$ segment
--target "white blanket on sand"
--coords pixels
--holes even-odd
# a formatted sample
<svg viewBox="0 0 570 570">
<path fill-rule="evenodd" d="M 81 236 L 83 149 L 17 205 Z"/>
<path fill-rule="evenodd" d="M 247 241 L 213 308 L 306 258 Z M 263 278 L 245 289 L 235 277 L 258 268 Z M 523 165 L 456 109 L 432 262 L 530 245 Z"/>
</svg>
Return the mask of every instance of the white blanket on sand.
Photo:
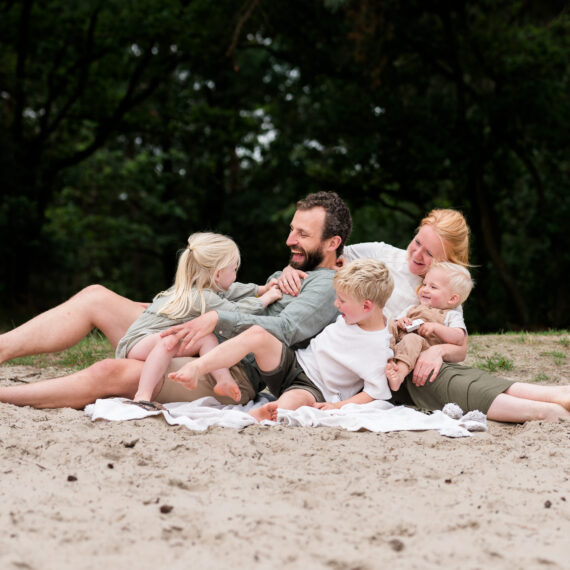
<svg viewBox="0 0 570 570">
<path fill-rule="evenodd" d="M 350 431 L 367 430 L 373 432 L 381 432 L 411 430 L 438 430 L 441 435 L 452 437 L 461 437 L 470 436 L 474 431 L 487 431 L 486 416 L 480 412 L 470 412 L 464 415 L 460 408 L 453 404 L 449 404 L 441 411 L 426 414 L 404 406 L 394 406 L 386 401 L 377 400 L 363 405 L 349 404 L 338 410 L 321 410 L 309 407 L 302 407 L 294 411 L 278 409 L 278 422 L 263 421 L 262 425 L 270 426 L 278 424 L 291 426 L 312 427 L 339 427 Z M 183 425 L 192 430 L 202 431 L 211 426 L 218 426 L 242 429 L 257 422 L 246 412 L 269 401 L 262 396 L 256 402 L 252 401 L 245 405 L 222 406 L 214 398 L 208 397 L 192 402 L 164 403 L 165 410 L 147 410 L 135 405 L 125 405 L 125 399 L 121 398 L 98 399 L 95 403 L 87 406 L 84 411 L 93 420 L 104 419 L 114 421 L 141 419 L 149 416 L 162 415 L 170 425 Z"/>
</svg>

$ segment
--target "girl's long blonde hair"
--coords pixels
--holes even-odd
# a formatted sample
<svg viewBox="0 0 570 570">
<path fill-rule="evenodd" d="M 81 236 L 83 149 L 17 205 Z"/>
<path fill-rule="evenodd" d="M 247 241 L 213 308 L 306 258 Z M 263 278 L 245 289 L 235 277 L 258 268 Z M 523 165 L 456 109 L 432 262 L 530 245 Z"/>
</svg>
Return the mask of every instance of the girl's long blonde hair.
<svg viewBox="0 0 570 570">
<path fill-rule="evenodd" d="M 227 236 L 208 232 L 201 232 L 189 236 L 187 246 L 180 255 L 175 278 L 173 297 L 162 309 L 159 313 L 173 319 L 181 318 L 195 308 L 194 303 L 195 294 L 193 289 L 198 293 L 200 300 L 200 313 L 203 314 L 205 310 L 205 299 L 203 293 L 203 289 L 220 290 L 214 279 L 216 271 L 224 269 L 235 264 L 239 267 L 240 261 L 240 255 L 239 250 L 235 242 Z M 158 294 L 155 298 L 170 294 L 169 289 Z"/>
</svg>

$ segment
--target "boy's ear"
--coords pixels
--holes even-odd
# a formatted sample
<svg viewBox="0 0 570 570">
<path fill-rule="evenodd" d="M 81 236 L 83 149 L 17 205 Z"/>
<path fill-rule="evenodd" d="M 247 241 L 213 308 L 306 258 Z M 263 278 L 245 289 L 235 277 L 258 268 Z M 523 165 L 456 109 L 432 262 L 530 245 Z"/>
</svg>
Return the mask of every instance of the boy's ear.
<svg viewBox="0 0 570 570">
<path fill-rule="evenodd" d="M 368 300 L 364 300 L 363 303 L 363 309 L 367 312 L 371 311 L 373 307 L 373 305 L 372 301 Z"/>
<path fill-rule="evenodd" d="M 460 304 L 460 298 L 459 294 L 455 293 L 454 294 L 453 293 L 448 301 L 448 304 L 451 306 L 456 306 Z"/>
</svg>

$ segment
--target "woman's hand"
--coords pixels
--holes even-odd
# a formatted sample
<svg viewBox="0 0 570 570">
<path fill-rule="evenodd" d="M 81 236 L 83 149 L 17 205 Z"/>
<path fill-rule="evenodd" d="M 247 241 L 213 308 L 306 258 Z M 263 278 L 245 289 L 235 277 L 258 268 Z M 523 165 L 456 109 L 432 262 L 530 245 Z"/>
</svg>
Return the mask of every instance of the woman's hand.
<svg viewBox="0 0 570 570">
<path fill-rule="evenodd" d="M 180 350 L 185 351 L 199 340 L 214 331 L 218 321 L 218 313 L 215 311 L 209 311 L 194 319 L 185 323 L 170 328 L 160 333 L 161 337 L 172 336 L 173 340 L 170 348 L 178 342 L 180 343 Z"/>
<path fill-rule="evenodd" d="M 290 266 L 286 266 L 281 275 L 277 280 L 280 288 L 283 293 L 293 296 L 297 296 L 301 288 L 301 283 L 302 279 L 306 278 L 308 274 L 300 270 L 295 269 Z"/>
<path fill-rule="evenodd" d="M 421 353 L 414 367 L 413 376 L 413 383 L 418 386 L 423 386 L 428 381 L 433 382 L 436 378 L 443 362 L 443 358 L 439 346 L 435 345 L 430 347 Z"/>
</svg>

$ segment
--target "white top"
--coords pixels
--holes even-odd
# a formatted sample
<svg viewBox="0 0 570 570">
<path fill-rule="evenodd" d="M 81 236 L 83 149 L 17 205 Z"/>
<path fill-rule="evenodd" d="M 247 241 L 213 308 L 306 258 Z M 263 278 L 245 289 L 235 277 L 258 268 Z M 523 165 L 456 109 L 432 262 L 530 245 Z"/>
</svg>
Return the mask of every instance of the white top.
<svg viewBox="0 0 570 570">
<path fill-rule="evenodd" d="M 422 278 L 411 273 L 408 266 L 407 251 L 403 250 L 382 242 L 370 242 L 346 246 L 343 251 L 343 257 L 348 261 L 363 258 L 372 258 L 385 262 L 394 280 L 394 290 L 384 308 L 384 314 L 388 319 L 397 318 L 404 308 L 418 303 L 417 288 L 422 282 Z"/>
<path fill-rule="evenodd" d="M 362 390 L 375 399 L 389 399 L 391 394 L 385 374 L 386 362 L 394 356 L 389 343 L 390 337 L 387 328 L 375 331 L 367 331 L 356 325 L 348 325 L 340 315 L 335 322 L 324 329 L 317 337 L 313 338 L 307 348 L 296 351 L 297 360 L 309 378 L 321 391 L 327 402 L 336 402 L 348 399 Z"/>
</svg>

